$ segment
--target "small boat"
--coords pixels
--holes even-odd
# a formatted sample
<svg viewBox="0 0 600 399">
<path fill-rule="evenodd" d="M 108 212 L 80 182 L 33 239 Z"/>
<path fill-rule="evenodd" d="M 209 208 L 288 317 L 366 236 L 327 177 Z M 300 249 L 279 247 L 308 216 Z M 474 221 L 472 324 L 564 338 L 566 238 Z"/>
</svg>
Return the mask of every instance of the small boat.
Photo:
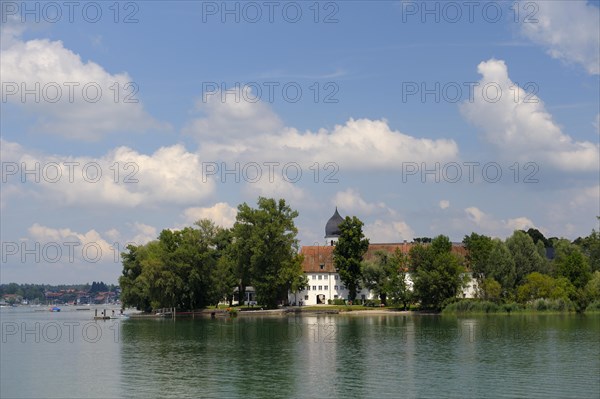
<svg viewBox="0 0 600 399">
<path fill-rule="evenodd" d="M 62 310 L 58 307 L 55 306 L 51 308 L 50 311 L 53 312 L 59 312 Z"/>
</svg>

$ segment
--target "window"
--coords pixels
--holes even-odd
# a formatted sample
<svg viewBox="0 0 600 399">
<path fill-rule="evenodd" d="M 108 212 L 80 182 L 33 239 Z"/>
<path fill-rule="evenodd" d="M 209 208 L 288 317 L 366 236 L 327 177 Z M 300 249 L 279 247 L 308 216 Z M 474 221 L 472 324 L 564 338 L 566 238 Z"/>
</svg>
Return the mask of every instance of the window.
<svg viewBox="0 0 600 399">
<path fill-rule="evenodd" d="M 320 265 L 320 269 L 323 270 L 324 268 L 324 263 L 321 263 Z"/>
<path fill-rule="evenodd" d="M 307 295 L 305 295 L 304 299 L 307 300 L 309 299 L 309 296 Z"/>
<path fill-rule="evenodd" d="M 322 280 L 322 275 L 318 275 L 318 280 Z"/>
<path fill-rule="evenodd" d="M 322 286 L 318 286 L 318 289 L 321 290 L 322 290 Z"/>
<path fill-rule="evenodd" d="M 339 275 L 338 277 L 337 273 L 335 276 L 334 274 L 334 279 L 337 280 L 338 280 Z"/>
<path fill-rule="evenodd" d="M 338 299 L 338 295 L 336 293 L 334 296 L 334 299 Z"/>
<path fill-rule="evenodd" d="M 341 290 L 345 290 L 345 286 L 342 285 L 340 288 Z"/>
<path fill-rule="evenodd" d="M 328 286 L 326 284 L 324 287 L 324 290 L 328 290 Z"/>
<path fill-rule="evenodd" d="M 316 290 L 316 286 L 312 286 L 312 290 Z"/>
<path fill-rule="evenodd" d="M 312 275 L 312 279 L 315 280 L 316 280 L 316 275 Z"/>
<path fill-rule="evenodd" d="M 310 290 L 310 286 L 307 286 L 307 290 Z"/>
<path fill-rule="evenodd" d="M 338 286 L 336 284 L 334 287 L 334 290 L 338 291 L 336 290 L 338 290 Z"/>
</svg>

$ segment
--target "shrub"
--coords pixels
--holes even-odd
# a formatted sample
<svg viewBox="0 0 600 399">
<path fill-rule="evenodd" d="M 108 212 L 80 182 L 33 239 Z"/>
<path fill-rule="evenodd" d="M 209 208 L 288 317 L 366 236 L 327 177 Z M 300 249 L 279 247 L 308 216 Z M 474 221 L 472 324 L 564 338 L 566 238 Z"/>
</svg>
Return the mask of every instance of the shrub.
<svg viewBox="0 0 600 399">
<path fill-rule="evenodd" d="M 600 300 L 596 300 L 589 304 L 587 308 L 585 309 L 588 311 L 600 311 Z"/>
<path fill-rule="evenodd" d="M 561 299 L 537 299 L 533 301 L 527 303 L 526 308 L 537 311 L 558 311 L 562 312 L 567 311 L 573 311 L 575 308 L 573 304 L 570 300 L 559 298 Z"/>
<path fill-rule="evenodd" d="M 343 299 L 339 298 L 335 299 L 333 299 L 332 304 L 335 305 L 345 305 L 346 303 L 347 302 Z"/>
<path fill-rule="evenodd" d="M 509 302 L 511 303 L 506 303 L 500 306 L 501 310 L 508 313 L 515 312 L 521 310 L 521 308 L 518 304 L 514 302 Z"/>
</svg>

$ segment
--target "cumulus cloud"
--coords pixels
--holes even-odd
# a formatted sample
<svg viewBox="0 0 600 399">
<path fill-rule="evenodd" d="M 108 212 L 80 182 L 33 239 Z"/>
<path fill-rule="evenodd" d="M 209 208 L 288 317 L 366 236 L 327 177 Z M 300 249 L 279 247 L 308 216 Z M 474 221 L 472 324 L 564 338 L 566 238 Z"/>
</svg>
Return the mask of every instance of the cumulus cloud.
<svg viewBox="0 0 600 399">
<path fill-rule="evenodd" d="M 474 230 L 482 234 L 488 234 L 497 237 L 504 237 L 510 235 L 515 230 L 526 230 L 530 228 L 538 228 L 530 219 L 523 217 L 512 218 L 505 220 L 497 219 L 476 207 L 467 207 L 464 211 L 467 218 L 476 229 Z"/>
<path fill-rule="evenodd" d="M 242 192 L 249 198 L 253 200 L 260 196 L 271 198 L 284 198 L 288 204 L 292 204 L 307 203 L 309 200 L 309 196 L 304 189 L 299 186 L 299 182 L 295 182 L 299 175 L 296 174 L 296 170 L 289 170 L 289 174 L 277 173 L 273 173 L 271 180 L 266 174 L 256 181 L 246 181 Z"/>
<path fill-rule="evenodd" d="M 536 21 L 526 21 L 522 18 L 521 33 L 534 42 L 546 48 L 548 53 L 552 57 L 570 63 L 575 63 L 584 67 L 589 74 L 600 74 L 600 37 L 598 33 L 600 29 L 600 8 L 585 1 L 540 1 L 535 3 L 537 9 L 532 16 Z"/>
<path fill-rule="evenodd" d="M 380 219 L 376 219 L 374 222 L 366 224 L 364 228 L 364 233 L 371 243 L 387 243 L 400 242 L 405 240 L 410 241 L 416 236 L 412 228 L 404 221 L 384 221 Z"/>
<path fill-rule="evenodd" d="M 24 28 L 8 22 L 2 29 L 3 39 L 0 54 L 0 69 L 2 73 L 2 101 L 15 104 L 31 112 L 37 118 L 33 130 L 75 139 L 96 140 L 107 133 L 116 132 L 141 132 L 160 129 L 169 129 L 168 125 L 159 122 L 146 112 L 139 100 L 139 87 L 132 77 L 125 73 L 111 74 L 98 64 L 92 61 L 84 62 L 79 55 L 64 47 L 63 42 L 44 39 L 36 39 L 24 41 L 20 38 Z M 23 94 L 32 90 L 35 94 Z"/>
<path fill-rule="evenodd" d="M 197 100 L 195 110 L 205 114 L 204 117 L 192 120 L 182 131 L 186 134 L 192 135 L 199 141 L 224 137 L 231 139 L 247 139 L 259 135 L 277 132 L 283 127 L 283 123 L 267 104 L 257 101 L 253 101 L 254 95 L 249 87 L 245 86 L 240 88 L 204 94 L 202 99 Z"/>
<path fill-rule="evenodd" d="M 55 263 L 60 261 L 64 263 L 85 262 L 90 264 L 94 264 L 100 262 L 118 262 L 119 258 L 119 249 L 114 247 L 101 236 L 97 231 L 92 229 L 84 233 L 77 232 L 67 228 L 56 229 L 35 223 L 28 230 L 30 238 L 26 241 L 33 241 L 32 245 L 26 248 L 34 248 L 34 243 L 39 243 L 40 248 L 47 248 L 40 250 L 40 256 L 51 263 Z"/>
<path fill-rule="evenodd" d="M 189 122 L 182 132 L 198 138 L 199 142 L 198 152 L 207 160 L 241 160 L 259 162 L 298 162 L 306 170 L 316 161 L 323 165 L 328 162 L 333 162 L 340 168 L 348 169 L 377 168 L 396 168 L 404 162 L 436 161 L 455 160 L 458 155 L 458 146 L 453 140 L 443 139 L 435 140 L 411 136 L 392 129 L 385 120 L 353 119 L 329 129 L 301 132 L 294 128 L 284 126 L 266 103 L 248 101 L 244 95 L 238 99 L 232 96 L 221 98 L 215 95 L 208 97 L 206 103 L 200 107 L 205 110 L 206 115 Z"/>
<path fill-rule="evenodd" d="M 189 152 L 181 145 L 162 147 L 147 156 L 127 147 L 119 147 L 99 158 L 50 155 L 31 152 L 16 143 L 0 140 L 3 165 L 3 178 L 8 186 L 24 187 L 47 200 L 51 200 L 61 204 L 86 206 L 105 205 L 128 207 L 166 203 L 185 205 L 195 203 L 211 196 L 215 189 L 214 179 L 203 176 L 201 162 L 198 155 Z M 24 169 L 37 170 L 36 174 L 23 175 Z"/>
<path fill-rule="evenodd" d="M 237 212 L 237 208 L 231 206 L 227 203 L 223 202 L 219 202 L 210 207 L 193 207 L 185 209 L 184 216 L 188 224 L 192 224 L 201 219 L 210 219 L 217 225 L 226 228 L 232 227 L 235 222 Z"/>
<path fill-rule="evenodd" d="M 364 221 L 370 217 L 373 221 L 369 222 L 365 222 L 364 231 L 365 236 L 372 242 L 397 242 L 405 240 L 411 241 L 414 236 L 414 231 L 398 214 L 395 210 L 389 207 L 383 202 L 372 203 L 363 199 L 359 191 L 351 188 L 343 191 L 337 192 L 331 200 L 332 205 L 336 205 L 342 214 L 359 215 L 359 218 Z"/>
<path fill-rule="evenodd" d="M 337 192 L 331 201 L 333 205 L 337 206 L 341 209 L 343 209 L 347 212 L 353 212 L 362 215 L 370 215 L 377 212 L 384 212 L 390 210 L 383 202 L 373 203 L 368 202 L 363 199 L 358 191 L 349 187 L 346 191 Z"/>
<path fill-rule="evenodd" d="M 541 99 L 534 95 L 529 94 L 510 79 L 505 61 L 491 59 L 478 65 L 478 71 L 482 76 L 477 90 L 474 90 L 474 101 L 461 104 L 461 110 L 466 119 L 484 132 L 486 139 L 504 155 L 514 161 L 527 162 L 542 162 L 557 169 L 567 171 L 597 171 L 599 162 L 599 145 L 586 141 L 577 141 L 563 132 L 561 128 L 547 111 Z"/>
<path fill-rule="evenodd" d="M 158 236 L 158 232 L 156 228 L 152 226 L 139 222 L 134 222 L 132 226 L 135 235 L 133 237 L 130 241 L 136 245 L 143 245 L 151 241 L 155 240 Z"/>
</svg>

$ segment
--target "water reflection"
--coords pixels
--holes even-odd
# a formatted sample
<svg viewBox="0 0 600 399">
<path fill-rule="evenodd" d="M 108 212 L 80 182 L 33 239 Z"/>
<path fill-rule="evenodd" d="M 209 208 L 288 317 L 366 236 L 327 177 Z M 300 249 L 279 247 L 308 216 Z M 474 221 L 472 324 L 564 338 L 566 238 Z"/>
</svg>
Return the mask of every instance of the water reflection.
<svg viewBox="0 0 600 399">
<path fill-rule="evenodd" d="M 600 392 L 600 315 L 524 315 L 469 317 L 451 317 L 435 315 L 322 315 L 295 317 L 249 317 L 184 320 L 130 320 L 95 323 L 74 312 L 55 315 L 2 312 L 1 397 L 127 397 L 136 398 L 159 397 L 293 397 L 297 398 L 396 397 L 473 397 L 482 398 L 515 397 L 542 398 L 586 397 L 599 398 Z M 102 340 L 92 344 L 91 335 L 71 342 L 65 338 L 54 342 L 51 327 L 75 321 L 80 335 L 84 322 L 102 327 Z M 32 325 L 40 322 L 40 339 L 36 343 Z M 21 336 L 21 322 L 29 332 Z"/>
</svg>

